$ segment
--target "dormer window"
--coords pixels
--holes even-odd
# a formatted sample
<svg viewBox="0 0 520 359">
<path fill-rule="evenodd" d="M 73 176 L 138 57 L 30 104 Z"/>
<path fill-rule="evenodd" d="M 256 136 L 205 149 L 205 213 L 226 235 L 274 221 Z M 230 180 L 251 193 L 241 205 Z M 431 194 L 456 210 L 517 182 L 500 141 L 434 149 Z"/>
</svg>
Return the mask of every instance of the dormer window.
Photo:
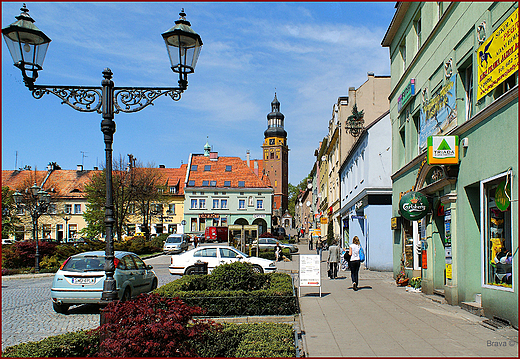
<svg viewBox="0 0 520 359">
<path fill-rule="evenodd" d="M 202 185 L 202 186 L 206 187 L 209 186 L 209 181 L 207 180 L 203 180 Z"/>
<path fill-rule="evenodd" d="M 192 187 L 195 186 L 195 181 L 194 180 L 190 180 L 188 183 L 188 186 Z"/>
<path fill-rule="evenodd" d="M 245 181 L 239 181 L 238 183 L 238 187 L 245 187 Z"/>
<path fill-rule="evenodd" d="M 197 171 L 197 165 L 192 165 L 191 167 L 191 171 Z"/>
<path fill-rule="evenodd" d="M 204 167 L 204 171 L 211 171 L 211 165 L 205 165 Z"/>
<path fill-rule="evenodd" d="M 225 171 L 227 172 L 231 172 L 232 170 L 232 166 L 230 165 L 226 165 L 226 167 Z"/>
</svg>

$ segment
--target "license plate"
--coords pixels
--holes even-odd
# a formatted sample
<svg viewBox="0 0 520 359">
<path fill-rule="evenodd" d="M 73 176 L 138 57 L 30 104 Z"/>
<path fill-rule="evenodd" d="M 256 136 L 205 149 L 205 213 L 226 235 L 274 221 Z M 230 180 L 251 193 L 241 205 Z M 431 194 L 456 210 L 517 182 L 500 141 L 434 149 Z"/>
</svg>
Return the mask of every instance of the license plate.
<svg viewBox="0 0 520 359">
<path fill-rule="evenodd" d="M 94 284 L 95 282 L 95 278 L 83 278 L 79 277 L 81 278 L 72 278 L 72 284 Z"/>
</svg>

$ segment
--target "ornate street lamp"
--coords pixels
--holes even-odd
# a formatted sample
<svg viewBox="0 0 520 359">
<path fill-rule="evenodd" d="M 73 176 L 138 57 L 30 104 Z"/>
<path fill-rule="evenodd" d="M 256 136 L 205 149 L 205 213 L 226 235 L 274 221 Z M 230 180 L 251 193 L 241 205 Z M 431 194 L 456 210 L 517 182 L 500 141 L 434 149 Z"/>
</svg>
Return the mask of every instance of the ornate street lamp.
<svg viewBox="0 0 520 359">
<path fill-rule="evenodd" d="M 150 105 L 160 96 L 167 95 L 175 101 L 180 100 L 181 95 L 188 86 L 187 75 L 194 71 L 202 45 L 201 37 L 191 29 L 191 24 L 186 20 L 183 8 L 180 14 L 180 19 L 175 22 L 175 26 L 162 34 L 165 42 L 173 71 L 179 74 L 178 87 L 115 87 L 112 78 L 112 71 L 108 68 L 104 69 L 101 87 L 35 85 L 35 81 L 38 76 L 38 71 L 42 70 L 43 62 L 48 45 L 51 40 L 33 24 L 34 20 L 29 15 L 24 3 L 16 22 L 2 29 L 2 33 L 9 49 L 15 66 L 21 69 L 25 85 L 30 89 L 34 98 L 39 99 L 46 94 L 52 94 L 60 98 L 63 103 L 81 112 L 96 112 L 102 114 L 101 129 L 104 135 L 106 159 L 106 194 L 105 217 L 106 232 L 105 269 L 106 277 L 103 290 L 102 300 L 109 302 L 118 298 L 114 276 L 114 249 L 113 236 L 114 214 L 112 188 L 112 147 L 115 128 L 114 115 L 120 112 L 130 113 L 139 111 Z"/>
<path fill-rule="evenodd" d="M 35 259 L 35 271 L 39 273 L 39 255 L 38 224 L 38 220 L 41 215 L 47 212 L 51 198 L 50 194 L 49 194 L 40 187 L 35 182 L 35 184 L 25 191 L 32 198 L 26 201 L 33 204 L 23 203 L 23 194 L 17 191 L 12 195 L 17 208 L 26 207 L 28 209 L 32 219 L 33 231 L 33 238 L 35 241 L 36 246 Z"/>
</svg>

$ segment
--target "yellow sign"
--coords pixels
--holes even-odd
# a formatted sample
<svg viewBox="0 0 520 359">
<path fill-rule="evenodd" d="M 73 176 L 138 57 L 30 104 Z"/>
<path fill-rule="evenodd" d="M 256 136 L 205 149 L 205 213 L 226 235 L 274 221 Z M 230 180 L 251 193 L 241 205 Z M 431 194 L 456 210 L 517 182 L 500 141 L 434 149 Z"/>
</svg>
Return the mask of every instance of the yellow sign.
<svg viewBox="0 0 520 359">
<path fill-rule="evenodd" d="M 452 265 L 451 263 L 447 263 L 445 264 L 446 268 L 446 279 L 450 279 L 451 281 L 452 277 Z"/>
<path fill-rule="evenodd" d="M 478 77 L 477 100 L 479 100 L 494 89 L 516 71 L 518 70 L 518 42 L 519 28 L 518 9 L 516 9 L 507 20 L 504 21 L 482 45 L 478 48 Z"/>
<path fill-rule="evenodd" d="M 328 222 L 328 218 L 326 217 L 321 217 L 320 219 L 320 223 L 323 224 L 327 224 Z"/>
</svg>

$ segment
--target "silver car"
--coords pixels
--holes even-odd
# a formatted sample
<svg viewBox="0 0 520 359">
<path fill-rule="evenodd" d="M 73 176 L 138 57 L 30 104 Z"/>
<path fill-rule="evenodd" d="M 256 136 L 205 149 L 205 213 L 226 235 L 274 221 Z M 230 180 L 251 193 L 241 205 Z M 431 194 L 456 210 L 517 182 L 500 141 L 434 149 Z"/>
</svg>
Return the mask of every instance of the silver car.
<svg viewBox="0 0 520 359">
<path fill-rule="evenodd" d="M 290 253 L 294 253 L 298 252 L 298 248 L 296 245 L 283 243 L 274 238 L 260 238 L 258 241 L 258 247 L 261 249 L 270 249 L 274 250 L 275 246 L 276 248 L 277 243 L 279 243 L 282 249 L 289 249 Z M 255 240 L 252 244 L 254 248 L 255 247 L 257 246 L 257 241 Z"/>
<path fill-rule="evenodd" d="M 167 237 L 163 247 L 163 251 L 169 253 L 180 253 L 188 249 L 189 245 L 189 236 L 186 234 L 172 234 Z"/>
<path fill-rule="evenodd" d="M 105 251 L 93 251 L 82 253 L 69 257 L 55 274 L 51 290 L 51 296 L 54 310 L 58 313 L 66 313 L 70 305 L 85 304 L 89 303 L 100 304 L 105 276 L 104 266 L 105 262 Z M 157 288 L 158 282 L 157 277 L 151 265 L 147 265 L 135 254 L 130 252 L 116 251 L 114 260 L 115 268 L 114 276 L 118 298 L 124 301 L 143 293 L 151 291 Z"/>
</svg>

